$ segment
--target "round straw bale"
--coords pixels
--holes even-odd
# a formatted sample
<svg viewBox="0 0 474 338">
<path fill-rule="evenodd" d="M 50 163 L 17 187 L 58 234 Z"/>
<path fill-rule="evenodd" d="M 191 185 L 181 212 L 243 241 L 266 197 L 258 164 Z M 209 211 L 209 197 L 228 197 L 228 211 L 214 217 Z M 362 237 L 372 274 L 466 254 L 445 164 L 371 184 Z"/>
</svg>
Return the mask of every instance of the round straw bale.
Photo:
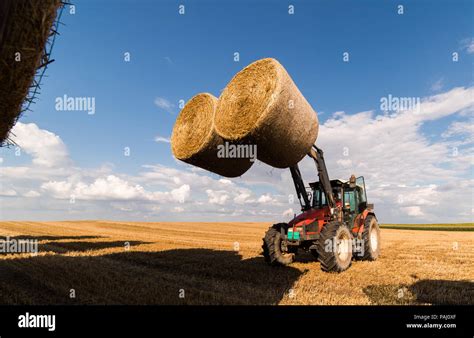
<svg viewBox="0 0 474 338">
<path fill-rule="evenodd" d="M 233 140 L 243 140 L 256 143 L 258 148 L 257 156 L 259 160 L 278 168 L 286 168 L 299 162 L 308 152 L 316 140 L 319 126 L 317 115 L 310 105 L 301 93 L 285 69 L 276 59 L 266 58 L 254 62 L 236 74 L 223 91 L 219 99 L 214 120 L 216 130 L 219 135 L 226 139 Z"/>
<path fill-rule="evenodd" d="M 226 177 L 235 177 L 240 176 L 244 173 L 252 166 L 253 162 L 248 158 L 233 158 L 218 156 L 219 146 L 224 146 L 224 140 L 215 131 L 213 121 L 217 102 L 217 98 L 210 94 L 201 92 L 188 101 L 178 116 L 174 126 L 171 138 L 171 146 L 173 154 L 176 158 L 185 162 L 202 168 Z"/>
<path fill-rule="evenodd" d="M 61 4 L 61 0 L 0 0 L 0 146 L 10 144 L 10 131 L 26 108 L 35 98 L 36 89 L 40 85 L 34 81 L 35 77 L 48 62 L 49 57 L 46 53 L 48 39 L 53 40 L 54 32 L 51 27 L 56 19 L 57 11 Z"/>
</svg>

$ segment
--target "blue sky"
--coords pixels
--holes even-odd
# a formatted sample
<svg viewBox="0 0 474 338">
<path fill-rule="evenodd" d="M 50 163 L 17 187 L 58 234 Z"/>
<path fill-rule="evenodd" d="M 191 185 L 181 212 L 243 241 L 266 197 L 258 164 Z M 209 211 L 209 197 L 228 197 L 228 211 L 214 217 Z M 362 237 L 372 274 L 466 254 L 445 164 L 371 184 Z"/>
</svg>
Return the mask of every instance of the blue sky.
<svg viewBox="0 0 474 338">
<path fill-rule="evenodd" d="M 53 53 L 54 62 L 48 69 L 39 100 L 19 122 L 33 125 L 59 136 L 74 167 L 91 172 L 105 166 L 111 175 L 153 190 L 180 188 L 161 181 L 142 181 L 144 165 L 156 165 L 188 173 L 193 169 L 177 163 L 171 155 L 169 143 L 155 141 L 156 136 L 169 137 L 179 110 L 179 100 L 186 101 L 200 91 L 210 92 L 217 96 L 234 74 L 251 62 L 264 57 L 274 57 L 284 65 L 304 95 L 318 113 L 321 124 L 330 126 L 335 112 L 344 112 L 342 119 L 372 110 L 371 122 L 380 114 L 380 98 L 388 96 L 430 98 L 462 88 L 467 92 L 458 94 L 467 98 L 459 110 L 419 121 L 416 130 L 417 146 L 454 147 L 449 142 L 464 143 L 472 117 L 473 55 L 473 1 L 140 1 L 79 1 L 75 2 L 75 14 L 71 14 L 69 6 L 64 9 L 60 31 Z M 26 183 L 6 177 L 2 178 L 4 189 L 19 192 L 7 198 L 14 211 L 4 211 L 2 218 L 143 218 L 151 220 L 181 220 L 183 212 L 150 214 L 143 210 L 135 215 L 111 213 L 106 197 L 97 202 L 93 214 L 61 214 L 61 206 L 56 212 L 34 211 L 35 202 L 23 198 L 25 189 L 47 197 L 44 184 L 50 182 L 72 182 L 70 173 L 61 178 L 45 174 L 35 182 Z M 190 199 L 179 209 L 198 208 L 193 203 L 207 203 L 210 211 L 196 216 L 198 221 L 211 219 L 217 207 L 228 208 L 234 197 L 226 188 L 209 188 L 214 191 L 228 191 L 227 205 L 212 202 L 204 186 L 195 189 L 191 186 Z M 55 99 L 64 95 L 95 97 L 96 113 L 92 116 L 83 111 L 55 111 Z M 230 182 L 242 189 L 249 189 L 251 195 L 285 199 L 287 191 L 280 191 L 269 184 L 255 184 L 250 176 Z M 430 220 L 427 203 L 414 210 L 412 205 L 399 205 L 412 211 L 398 216 L 396 210 L 380 210 L 386 221 L 422 222 Z M 25 156 L 15 156 L 14 149 L 1 149 L 2 165 L 9 168 L 28 166 L 40 150 L 27 150 Z M 441 177 L 430 179 L 405 179 L 400 175 L 399 184 L 421 188 L 453 183 Z M 472 166 L 452 168 L 457 163 L 432 164 L 451 169 L 452 178 L 472 183 Z M 466 197 L 469 202 L 460 213 L 444 221 L 472 220 L 472 185 L 469 185 Z M 357 161 L 369 161 L 362 156 L 352 159 L 350 168 L 339 165 L 335 154 L 329 166 L 337 174 L 349 176 Z M 456 145 L 467 164 L 471 155 L 472 143 Z M 277 203 L 269 211 L 275 220 L 287 207 Z M 254 174 L 271 177 L 273 170 L 261 164 Z M 338 146 L 328 135 L 319 134 L 330 150 Z M 378 197 L 386 209 L 393 203 L 381 193 Z M 275 175 L 291 188 L 285 174 L 277 170 Z M 239 215 L 247 220 L 259 220 L 269 216 Z M 449 126 L 461 126 L 461 131 L 448 133 Z M 217 182 L 222 179 L 215 175 L 199 172 Z M 83 182 L 88 185 L 100 178 L 99 174 Z M 178 15 L 179 4 L 185 5 L 185 15 Z M 418 153 L 407 151 L 406 158 L 415 159 Z M 339 143 L 353 144 L 350 137 L 358 137 L 356 133 Z M 31 205 L 32 210 L 23 215 L 17 212 Z M 289 4 L 294 5 L 295 15 L 288 15 Z M 123 156 L 124 147 L 130 147 L 131 156 Z M 349 62 L 343 62 L 343 52 L 349 52 Z M 126 51 L 132 56 L 130 62 L 123 61 Z M 459 60 L 454 63 L 451 55 L 458 52 Z M 234 209 L 225 209 L 224 215 L 235 213 Z M 241 56 L 239 62 L 234 61 L 235 51 Z M 402 15 L 398 14 L 398 5 L 404 6 Z M 168 108 L 156 102 L 168 102 Z M 376 131 L 373 144 L 377 143 Z"/>
</svg>

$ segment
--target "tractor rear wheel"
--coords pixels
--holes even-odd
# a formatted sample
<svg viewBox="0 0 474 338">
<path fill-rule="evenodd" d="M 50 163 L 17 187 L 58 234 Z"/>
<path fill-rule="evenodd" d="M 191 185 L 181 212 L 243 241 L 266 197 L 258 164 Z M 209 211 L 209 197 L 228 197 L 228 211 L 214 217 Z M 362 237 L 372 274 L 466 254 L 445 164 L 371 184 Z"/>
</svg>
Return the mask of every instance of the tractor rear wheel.
<svg viewBox="0 0 474 338">
<path fill-rule="evenodd" d="M 350 267 L 352 258 L 352 236 L 350 231 L 347 226 L 339 222 L 335 221 L 325 225 L 321 231 L 317 246 L 318 259 L 321 264 L 321 269 L 326 272 L 341 272 L 346 270 Z"/>
<path fill-rule="evenodd" d="M 294 259 L 294 253 L 289 253 L 288 249 L 284 243 L 284 239 L 281 230 L 284 229 L 286 230 L 288 226 L 286 223 L 278 223 L 269 228 L 265 235 L 263 239 L 263 245 L 262 245 L 265 261 L 271 265 L 288 265 L 292 263 Z"/>
<path fill-rule="evenodd" d="M 364 223 L 364 229 L 362 233 L 363 246 L 363 250 L 362 255 L 357 258 L 364 260 L 374 261 L 379 257 L 380 253 L 380 229 L 378 223 L 376 219 L 373 215 L 368 215 Z"/>
</svg>

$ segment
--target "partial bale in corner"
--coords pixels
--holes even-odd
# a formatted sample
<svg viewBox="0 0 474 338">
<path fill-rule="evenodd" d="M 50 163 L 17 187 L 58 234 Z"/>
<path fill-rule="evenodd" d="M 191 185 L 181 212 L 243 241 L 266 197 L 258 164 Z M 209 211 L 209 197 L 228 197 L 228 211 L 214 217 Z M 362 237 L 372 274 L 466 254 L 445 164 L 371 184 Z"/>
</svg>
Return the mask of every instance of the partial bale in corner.
<svg viewBox="0 0 474 338">
<path fill-rule="evenodd" d="M 317 137 L 319 126 L 317 114 L 301 93 L 285 69 L 276 59 L 266 58 L 252 63 L 234 76 L 222 93 L 219 99 L 214 122 L 217 133 L 224 138 L 235 141 L 240 140 L 257 143 L 258 149 L 258 159 L 272 166 L 279 168 L 285 168 L 296 164 L 309 152 Z"/>
<path fill-rule="evenodd" d="M 216 133 L 213 122 L 217 102 L 217 98 L 210 94 L 206 93 L 200 93 L 187 102 L 185 106 L 181 111 L 175 123 L 171 138 L 171 146 L 173 154 L 177 159 L 202 168 L 226 177 L 234 177 L 241 176 L 252 166 L 253 162 L 248 158 L 231 158 L 220 155 L 225 153 L 218 151 L 225 148 L 225 141 Z"/>
<path fill-rule="evenodd" d="M 61 0 L 0 0 L 0 146 L 8 143 L 9 134 L 11 129 L 15 124 L 26 106 L 25 102 L 29 102 L 35 98 L 31 93 L 38 84 L 34 81 L 36 73 L 50 61 L 46 49 L 46 43 L 55 33 L 53 25 L 56 19 L 58 9 L 61 5 Z"/>
</svg>

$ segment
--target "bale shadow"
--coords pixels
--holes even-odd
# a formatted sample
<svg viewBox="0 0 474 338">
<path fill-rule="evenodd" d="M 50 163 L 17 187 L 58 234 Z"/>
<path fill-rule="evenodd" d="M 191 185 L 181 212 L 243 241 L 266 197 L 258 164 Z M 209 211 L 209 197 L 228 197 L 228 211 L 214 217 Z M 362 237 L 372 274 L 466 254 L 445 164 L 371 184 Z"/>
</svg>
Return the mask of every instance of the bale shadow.
<svg viewBox="0 0 474 338">
<path fill-rule="evenodd" d="M 244 260 L 237 252 L 205 249 L 174 249 L 156 252 L 132 251 L 95 256 L 44 255 L 0 260 L 0 270 L 2 274 L 0 281 L 0 304 L 166 304 L 193 304 L 197 305 L 218 304 L 277 304 L 286 294 L 303 272 L 293 267 L 271 267 L 266 264 L 261 256 Z"/>
<path fill-rule="evenodd" d="M 52 242 L 38 245 L 38 252 L 48 252 L 63 253 L 61 254 L 72 252 L 82 252 L 92 250 L 98 250 L 102 249 L 122 247 L 123 248 L 135 246 L 142 244 L 148 244 L 151 242 L 135 241 L 123 241 L 85 242 L 75 241 L 73 242 Z"/>
<path fill-rule="evenodd" d="M 422 304 L 445 305 L 474 305 L 474 283 L 470 281 L 429 280 L 420 280 L 410 285 L 406 284 L 382 285 L 370 285 L 362 290 L 369 298 L 373 304 L 382 305 L 411 305 Z"/>
<path fill-rule="evenodd" d="M 440 305 L 474 305 L 474 282 L 465 280 L 458 281 L 440 280 L 419 280 L 410 286 L 410 290 L 415 294 L 419 302 Z"/>
<path fill-rule="evenodd" d="M 102 236 L 44 236 L 38 235 L 40 236 L 30 235 L 19 235 L 19 236 L 0 236 L 0 241 L 6 241 L 8 237 L 9 240 L 27 240 L 48 241 L 71 240 L 95 239 L 102 238 Z"/>
</svg>

